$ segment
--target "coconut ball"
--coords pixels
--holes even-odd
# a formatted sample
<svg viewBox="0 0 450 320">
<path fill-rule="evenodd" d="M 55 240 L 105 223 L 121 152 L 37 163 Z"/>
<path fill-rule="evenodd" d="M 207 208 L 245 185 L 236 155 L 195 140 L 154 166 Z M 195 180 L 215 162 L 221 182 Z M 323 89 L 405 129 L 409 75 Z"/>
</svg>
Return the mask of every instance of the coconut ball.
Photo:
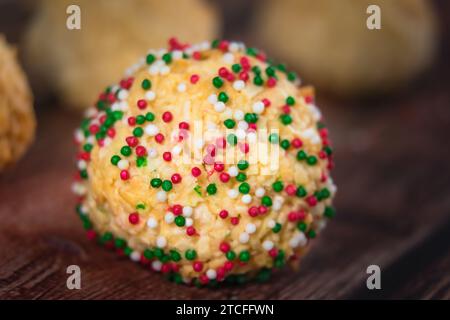
<svg viewBox="0 0 450 320">
<path fill-rule="evenodd" d="M 241 282 L 252 277 L 266 279 L 273 269 L 279 269 L 288 261 L 295 265 L 334 212 L 332 201 L 336 188 L 330 176 L 330 170 L 333 166 L 332 153 L 328 132 L 315 102 L 312 87 L 299 88 L 300 79 L 283 66 L 269 63 L 262 52 L 235 42 L 213 41 L 176 49 L 151 51 L 127 72 L 128 76 L 104 91 L 93 108 L 89 109 L 74 137 L 79 146 L 78 160 L 79 178 L 73 187 L 80 200 L 77 210 L 90 238 L 156 271 L 169 274 L 175 282 L 206 284 L 226 280 Z"/>
<path fill-rule="evenodd" d="M 177 35 L 188 41 L 200 41 L 213 38 L 217 35 L 219 27 L 218 17 L 214 9 L 206 0 L 189 0 L 177 1 L 176 6 L 172 1 L 150 0 L 75 0 L 41 0 L 37 6 L 37 11 L 28 28 L 24 41 L 24 58 L 27 69 L 38 79 L 34 86 L 43 93 L 47 90 L 57 93 L 66 106 L 80 110 L 85 108 L 96 98 L 96 94 L 113 79 L 119 79 L 124 69 L 136 61 L 146 50 L 165 46 L 167 38 Z M 77 5 L 80 9 L 80 29 L 69 30 L 66 26 L 67 20 L 74 21 L 66 11 L 70 5 Z"/>
<path fill-rule="evenodd" d="M 17 61 L 15 50 L 7 44 L 4 37 L 0 34 L 0 171 L 18 160 L 25 152 L 34 137 L 35 125 L 35 120 L 32 102 L 32 95 L 27 82 L 26 77 Z"/>
<path fill-rule="evenodd" d="M 259 8 L 253 23 L 253 32 L 259 42 L 270 48 L 272 53 L 300 71 L 301 75 L 327 91 L 342 95 L 362 95 L 388 92 L 403 86 L 427 68 L 432 63 L 437 43 L 436 17 L 430 1 L 420 0 L 344 0 L 340 1 L 326 0 L 278 0 L 265 2 Z M 373 13 L 367 13 L 367 8 L 371 5 L 377 5 L 380 9 L 381 29 L 370 30 L 367 26 L 367 20 Z"/>
</svg>

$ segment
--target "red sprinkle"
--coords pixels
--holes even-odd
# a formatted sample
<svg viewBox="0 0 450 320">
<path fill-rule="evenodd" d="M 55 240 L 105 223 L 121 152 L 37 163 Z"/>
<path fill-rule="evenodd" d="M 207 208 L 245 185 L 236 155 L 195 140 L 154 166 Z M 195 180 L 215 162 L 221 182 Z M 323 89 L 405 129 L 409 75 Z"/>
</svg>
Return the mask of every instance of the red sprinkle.
<svg viewBox="0 0 450 320">
<path fill-rule="evenodd" d="M 254 206 L 250 207 L 248 210 L 248 214 L 252 217 L 256 217 L 259 213 L 258 207 Z"/>
<path fill-rule="evenodd" d="M 171 181 L 175 184 L 177 184 L 181 182 L 182 180 L 182 178 L 180 174 L 176 173 L 171 176 Z"/>
<path fill-rule="evenodd" d="M 298 149 L 298 148 L 302 147 L 303 143 L 302 140 L 301 140 L 298 138 L 294 138 L 293 140 L 292 138 L 291 144 L 294 148 Z"/>
<path fill-rule="evenodd" d="M 200 75 L 194 74 L 192 76 L 191 74 L 190 81 L 192 84 L 196 84 L 199 80 L 200 77 L 198 76 Z"/>
<path fill-rule="evenodd" d="M 309 206 L 313 207 L 318 204 L 316 203 L 318 202 L 316 197 L 313 195 L 309 196 L 306 199 L 306 200 L 309 205 Z"/>
<path fill-rule="evenodd" d="M 181 205 L 177 204 L 176 204 L 172 206 L 172 211 L 174 215 L 181 215 L 182 213 L 183 207 Z"/>
<path fill-rule="evenodd" d="M 227 218 L 229 213 L 228 212 L 227 210 L 221 210 L 219 213 L 220 218 L 225 219 Z"/>
<path fill-rule="evenodd" d="M 292 196 L 296 194 L 296 187 L 294 185 L 290 184 L 291 185 L 287 185 L 285 189 L 286 193 L 290 196 Z"/>
<path fill-rule="evenodd" d="M 128 219 L 131 224 L 135 225 L 139 223 L 139 214 L 136 212 L 134 212 L 130 214 L 129 215 Z"/>
<path fill-rule="evenodd" d="M 233 262 L 229 261 L 226 261 L 224 264 L 224 268 L 228 271 L 232 270 L 234 266 Z"/>
<path fill-rule="evenodd" d="M 269 252 L 268 252 L 271 257 L 276 258 L 278 254 L 278 250 L 275 248 L 271 248 L 273 249 L 269 250 Z"/>
<path fill-rule="evenodd" d="M 239 224 L 239 218 L 237 217 L 232 217 L 230 220 L 230 221 L 232 225 L 236 225 Z"/>
<path fill-rule="evenodd" d="M 179 129 L 189 130 L 189 126 L 190 127 L 188 123 L 186 122 L 180 122 L 179 125 Z"/>
<path fill-rule="evenodd" d="M 136 123 L 136 118 L 132 116 L 131 115 L 128 119 L 128 123 L 130 126 L 134 126 Z"/>
<path fill-rule="evenodd" d="M 262 101 L 265 106 L 265 107 L 269 107 L 271 105 L 271 101 L 267 98 L 263 98 Z"/>
<path fill-rule="evenodd" d="M 163 134 L 161 133 L 159 133 L 155 135 L 155 141 L 160 144 L 164 141 L 165 138 Z"/>
<path fill-rule="evenodd" d="M 109 128 L 107 131 L 107 133 L 108 137 L 113 138 L 115 137 L 116 132 L 114 128 Z"/>
<path fill-rule="evenodd" d="M 137 107 L 142 110 L 143 108 L 144 110 L 147 106 L 147 104 L 146 100 L 142 99 L 139 99 L 137 102 Z"/>
<path fill-rule="evenodd" d="M 272 88 L 276 86 L 277 82 L 275 78 L 271 77 L 267 80 L 267 86 L 270 88 Z"/>
<path fill-rule="evenodd" d="M 202 262 L 198 261 L 196 261 L 193 263 L 193 267 L 194 271 L 198 272 L 202 271 L 203 267 L 203 266 Z"/>
<path fill-rule="evenodd" d="M 190 226 L 186 228 L 186 232 L 188 236 L 192 236 L 196 234 L 196 231 L 194 227 Z"/>
<path fill-rule="evenodd" d="M 163 158 L 164 160 L 169 162 L 170 161 L 172 160 L 172 156 L 171 152 L 164 152 L 163 154 Z"/>
<path fill-rule="evenodd" d="M 141 146 L 137 146 L 136 149 L 136 154 L 138 157 L 142 157 L 146 155 L 147 153 L 147 151 L 145 147 Z"/>
<path fill-rule="evenodd" d="M 123 180 L 128 180 L 130 176 L 129 177 L 129 173 L 128 170 L 122 170 L 120 173 L 120 178 Z"/>
<path fill-rule="evenodd" d="M 130 147 L 136 147 L 138 143 L 139 142 L 137 138 L 133 136 L 130 136 L 125 139 L 127 143 Z"/>
<path fill-rule="evenodd" d="M 191 174 L 195 177 L 197 177 L 201 175 L 201 169 L 197 167 L 193 167 L 191 170 Z"/>
<path fill-rule="evenodd" d="M 228 173 L 222 172 L 219 177 L 221 182 L 226 183 L 230 180 L 230 175 Z"/>
<path fill-rule="evenodd" d="M 172 113 L 169 111 L 165 111 L 167 112 L 164 112 L 162 116 L 162 120 L 167 123 L 168 122 L 172 121 L 173 117 Z"/>
<path fill-rule="evenodd" d="M 216 162 L 214 165 L 214 170 L 218 172 L 222 172 L 224 169 L 224 164 L 219 162 Z"/>
<path fill-rule="evenodd" d="M 224 242 L 222 242 L 219 247 L 219 248 L 223 253 L 227 253 L 230 249 L 230 245 L 228 243 Z"/>
</svg>

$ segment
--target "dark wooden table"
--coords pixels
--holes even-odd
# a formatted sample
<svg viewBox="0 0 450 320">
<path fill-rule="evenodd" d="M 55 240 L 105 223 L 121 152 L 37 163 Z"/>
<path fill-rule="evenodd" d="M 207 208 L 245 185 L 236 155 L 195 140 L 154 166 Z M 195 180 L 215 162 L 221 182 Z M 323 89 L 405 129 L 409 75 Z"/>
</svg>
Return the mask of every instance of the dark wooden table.
<svg viewBox="0 0 450 320">
<path fill-rule="evenodd" d="M 433 69 L 409 88 L 393 96 L 367 101 L 343 101 L 319 96 L 319 101 L 327 118 L 335 144 L 337 166 L 333 174 L 338 185 L 337 207 L 338 214 L 318 240 L 314 249 L 304 260 L 300 272 L 279 274 L 266 284 L 251 283 L 238 287 L 234 286 L 214 289 L 200 289 L 172 284 L 159 275 L 148 271 L 89 242 L 73 210 L 74 198 L 70 191 L 71 179 L 74 168 L 74 148 L 71 142 L 73 129 L 79 124 L 80 117 L 61 108 L 56 102 L 37 103 L 38 129 L 35 143 L 16 167 L 0 176 L 0 299 L 29 299 L 122 299 L 214 299 L 250 298 L 289 299 L 401 298 L 450 299 L 450 134 L 450 97 L 449 32 L 450 2 L 439 1 L 444 31 L 440 56 Z M 17 41 L 27 14 L 9 2 L 0 6 L 0 31 L 6 32 L 10 41 Z M 82 290 L 66 289 L 66 267 L 72 264 L 80 265 L 82 272 Z M 369 291 L 366 287 L 366 267 L 372 264 L 380 265 L 382 290 Z"/>
</svg>

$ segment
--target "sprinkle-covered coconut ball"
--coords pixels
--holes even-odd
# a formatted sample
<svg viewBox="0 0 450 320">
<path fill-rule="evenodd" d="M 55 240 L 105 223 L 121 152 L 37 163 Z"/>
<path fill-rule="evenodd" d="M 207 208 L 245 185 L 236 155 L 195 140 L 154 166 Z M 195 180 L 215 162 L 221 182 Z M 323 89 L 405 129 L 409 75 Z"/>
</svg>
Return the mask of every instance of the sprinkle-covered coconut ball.
<svg viewBox="0 0 450 320">
<path fill-rule="evenodd" d="M 15 50 L 8 46 L 3 36 L 0 34 L 0 171 L 20 158 L 26 150 L 34 136 L 35 126 L 35 121 L 32 103 L 32 96 L 27 82 L 26 77 L 18 63 L 16 57 Z"/>
<path fill-rule="evenodd" d="M 336 190 L 329 173 L 333 165 L 331 144 L 320 112 L 315 103 L 312 88 L 299 88 L 300 80 L 283 65 L 269 62 L 263 52 L 236 42 L 216 41 L 190 45 L 171 40 L 168 50 L 151 51 L 128 70 L 122 80 L 101 93 L 94 107 L 90 109 L 75 135 L 79 148 L 77 164 L 78 172 L 74 190 L 79 197 L 78 213 L 90 238 L 153 270 L 168 274 L 173 281 L 203 285 L 227 280 L 240 282 L 255 276 L 262 280 L 266 279 L 273 269 L 279 269 L 288 262 L 296 263 L 329 219 L 335 215 L 331 202 Z"/>
<path fill-rule="evenodd" d="M 195 42 L 216 37 L 219 30 L 220 21 L 212 5 L 206 0 L 188 0 L 176 1 L 148 0 L 40 0 L 35 14 L 29 26 L 24 39 L 25 59 L 27 69 L 33 74 L 38 81 L 32 85 L 42 93 L 49 89 L 58 95 L 67 107 L 80 110 L 85 109 L 95 99 L 99 88 L 103 88 L 110 83 L 111 79 L 119 79 L 124 69 L 133 63 L 150 47 L 163 47 L 169 37 L 175 34 L 189 41 Z M 70 29 L 66 27 L 67 22 L 76 24 L 76 11 L 69 11 L 69 6 L 79 6 L 80 29 Z"/>
</svg>

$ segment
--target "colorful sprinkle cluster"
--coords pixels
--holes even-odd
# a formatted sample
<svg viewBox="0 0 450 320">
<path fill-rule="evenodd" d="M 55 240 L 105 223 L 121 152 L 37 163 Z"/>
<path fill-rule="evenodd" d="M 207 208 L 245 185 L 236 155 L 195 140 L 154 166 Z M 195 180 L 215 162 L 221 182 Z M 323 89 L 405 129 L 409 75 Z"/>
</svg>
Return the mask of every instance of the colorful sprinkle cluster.
<svg viewBox="0 0 450 320">
<path fill-rule="evenodd" d="M 77 167 L 73 189 L 78 197 L 77 210 L 89 238 L 118 253 L 166 275 L 175 282 L 199 285 L 213 285 L 223 281 L 242 283 L 251 278 L 267 280 L 273 270 L 301 257 L 309 243 L 335 214 L 331 202 L 336 190 L 329 173 L 333 166 L 333 153 L 327 131 L 311 90 L 300 88 L 300 79 L 283 65 L 272 63 L 261 50 L 246 47 L 241 43 L 216 40 L 195 45 L 185 44 L 170 38 L 168 50 L 151 51 L 138 63 L 127 70 L 126 77 L 100 94 L 95 106 L 88 111 L 74 137 L 78 146 Z M 280 127 L 278 131 L 267 136 L 266 143 L 280 151 L 280 171 L 261 179 L 260 173 L 251 170 L 260 165 L 251 162 L 249 156 L 256 148 L 258 130 L 270 126 Z M 208 128 L 220 129 L 222 134 L 212 140 L 194 139 L 194 120 L 204 120 Z M 180 161 L 188 142 L 203 152 L 200 162 L 184 163 Z M 136 191 L 136 202 L 115 206 L 111 198 L 116 196 L 116 190 Z M 233 150 L 239 156 L 235 163 L 229 163 L 219 156 L 225 150 Z M 202 109 L 192 117 L 183 116 L 181 108 Z M 166 106 L 171 98 L 183 105 Z M 103 189 L 96 187 L 103 179 L 108 181 Z M 109 214 L 107 221 L 99 218 L 100 212 Z M 210 70 L 210 65 L 217 65 L 216 70 Z"/>
</svg>

